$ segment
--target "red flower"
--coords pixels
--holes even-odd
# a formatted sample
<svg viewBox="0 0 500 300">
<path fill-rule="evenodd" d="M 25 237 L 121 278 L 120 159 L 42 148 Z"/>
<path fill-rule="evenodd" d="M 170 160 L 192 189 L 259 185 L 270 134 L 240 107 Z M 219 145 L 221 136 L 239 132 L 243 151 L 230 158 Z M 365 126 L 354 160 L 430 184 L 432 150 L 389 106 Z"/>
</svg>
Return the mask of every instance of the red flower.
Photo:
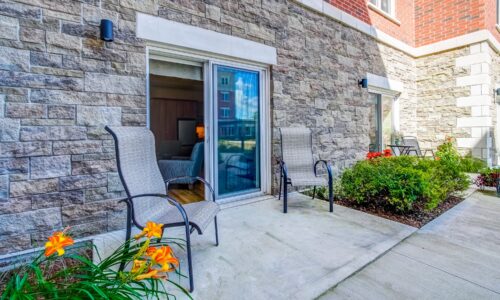
<svg viewBox="0 0 500 300">
<path fill-rule="evenodd" d="M 384 157 L 391 157 L 392 155 L 392 153 L 390 149 L 386 149 L 383 151 Z"/>
</svg>

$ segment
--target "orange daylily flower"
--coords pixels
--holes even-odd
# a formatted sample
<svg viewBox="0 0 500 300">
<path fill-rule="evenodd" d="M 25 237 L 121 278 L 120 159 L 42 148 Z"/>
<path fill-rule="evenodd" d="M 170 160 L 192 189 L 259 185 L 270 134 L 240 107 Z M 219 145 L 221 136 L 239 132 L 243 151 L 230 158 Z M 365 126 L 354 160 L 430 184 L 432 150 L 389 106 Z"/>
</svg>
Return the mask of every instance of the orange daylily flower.
<svg viewBox="0 0 500 300">
<path fill-rule="evenodd" d="M 175 257 L 172 249 L 168 246 L 162 246 L 159 248 L 151 247 L 147 250 L 146 254 L 151 257 L 154 263 L 156 263 L 162 266 L 162 272 L 170 272 L 176 269 L 171 265 L 178 267 L 179 265 L 179 260 Z"/>
<path fill-rule="evenodd" d="M 146 224 L 146 225 L 141 233 L 135 236 L 135 239 L 138 239 L 144 236 L 146 236 L 149 238 L 154 237 L 161 238 L 163 230 L 162 231 L 163 225 L 159 224 L 149 221 Z"/>
<path fill-rule="evenodd" d="M 134 260 L 133 263 L 132 267 L 131 272 L 134 273 L 141 271 L 145 266 L 147 262 L 142 260 Z"/>
<path fill-rule="evenodd" d="M 147 272 L 139 275 L 134 279 L 139 280 L 140 280 L 152 278 L 154 279 L 167 278 L 167 276 L 163 274 L 158 274 L 159 270 L 155 269 L 149 268 Z"/>
<path fill-rule="evenodd" d="M 59 256 L 63 255 L 65 251 L 64 248 L 65 247 L 69 246 L 74 244 L 74 240 L 70 237 L 66 235 L 65 234 L 66 230 L 70 228 L 69 227 L 64 230 L 64 231 L 60 232 L 56 232 L 51 236 L 48 238 L 48 242 L 46 242 L 45 247 L 45 256 L 48 257 L 52 255 L 57 252 L 58 256 Z"/>
</svg>

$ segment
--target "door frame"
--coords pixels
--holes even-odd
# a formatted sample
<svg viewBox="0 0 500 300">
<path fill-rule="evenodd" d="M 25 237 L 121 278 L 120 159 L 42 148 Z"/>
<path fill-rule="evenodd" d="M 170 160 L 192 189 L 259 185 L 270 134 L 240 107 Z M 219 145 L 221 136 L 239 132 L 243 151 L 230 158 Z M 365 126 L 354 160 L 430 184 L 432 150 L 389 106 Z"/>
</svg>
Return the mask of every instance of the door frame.
<svg viewBox="0 0 500 300">
<path fill-rule="evenodd" d="M 181 62 L 194 62 L 203 64 L 204 88 L 204 111 L 205 137 L 205 158 L 205 179 L 216 188 L 216 178 L 215 173 L 217 161 L 215 146 L 217 135 L 215 123 L 215 113 L 214 109 L 215 105 L 214 91 L 212 86 L 213 80 L 213 69 L 214 65 L 222 65 L 226 66 L 259 71 L 261 78 L 260 87 L 260 93 L 261 97 L 259 105 L 260 115 L 260 170 L 261 184 L 260 191 L 221 198 L 216 201 L 222 203 L 231 202 L 269 194 L 271 193 L 272 166 L 271 161 L 271 133 L 270 88 L 270 66 L 265 64 L 221 56 L 214 54 L 209 54 L 190 49 L 179 49 L 176 47 L 151 42 L 146 47 L 146 106 L 147 104 L 146 126 L 150 129 L 150 92 L 149 63 L 151 58 L 168 61 Z"/>
</svg>

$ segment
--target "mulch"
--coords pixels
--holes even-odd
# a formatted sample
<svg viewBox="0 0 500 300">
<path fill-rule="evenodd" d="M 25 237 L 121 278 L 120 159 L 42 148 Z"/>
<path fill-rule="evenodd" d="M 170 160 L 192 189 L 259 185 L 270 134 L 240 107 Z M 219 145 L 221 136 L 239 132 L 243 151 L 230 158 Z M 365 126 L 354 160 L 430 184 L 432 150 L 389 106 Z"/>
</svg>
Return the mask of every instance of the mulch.
<svg viewBox="0 0 500 300">
<path fill-rule="evenodd" d="M 336 200 L 335 204 L 341 205 L 347 207 L 394 221 L 415 227 L 420 228 L 464 200 L 462 197 L 450 196 L 438 206 L 438 207 L 431 211 L 425 210 L 423 206 L 415 205 L 411 211 L 406 213 L 403 215 L 376 205 L 375 203 L 368 206 L 364 205 L 358 205 L 357 203 L 341 199 Z"/>
</svg>

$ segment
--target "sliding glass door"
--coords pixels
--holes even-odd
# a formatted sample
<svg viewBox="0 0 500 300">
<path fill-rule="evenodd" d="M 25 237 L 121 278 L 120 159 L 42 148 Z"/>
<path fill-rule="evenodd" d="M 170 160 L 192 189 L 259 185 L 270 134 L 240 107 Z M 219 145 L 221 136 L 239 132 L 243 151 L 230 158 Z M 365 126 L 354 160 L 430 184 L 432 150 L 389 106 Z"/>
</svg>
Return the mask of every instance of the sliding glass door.
<svg viewBox="0 0 500 300">
<path fill-rule="evenodd" d="M 261 157 L 260 148 L 260 119 L 261 85 L 262 76 L 260 71 L 239 68 L 221 65 L 213 65 L 214 111 L 215 157 L 215 166 L 216 189 L 219 197 L 225 197 L 260 190 L 261 184 L 260 161 Z"/>
</svg>

